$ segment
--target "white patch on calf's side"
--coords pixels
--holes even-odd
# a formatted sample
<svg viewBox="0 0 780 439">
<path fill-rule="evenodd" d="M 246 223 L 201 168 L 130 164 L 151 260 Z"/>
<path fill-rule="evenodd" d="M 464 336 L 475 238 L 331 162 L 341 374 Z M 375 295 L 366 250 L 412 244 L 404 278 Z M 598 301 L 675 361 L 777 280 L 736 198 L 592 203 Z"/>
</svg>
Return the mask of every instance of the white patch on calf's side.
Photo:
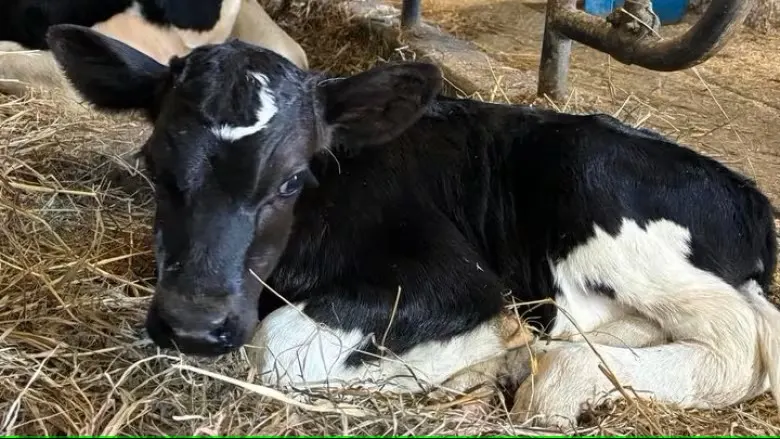
<svg viewBox="0 0 780 439">
<path fill-rule="evenodd" d="M 357 329 L 348 332 L 336 330 L 319 325 L 303 313 L 305 302 L 291 306 L 285 306 L 268 315 L 259 325 L 253 339 L 247 348 L 253 357 L 263 383 L 270 386 L 303 387 L 358 385 L 365 387 L 380 386 L 384 389 L 416 392 L 445 382 L 450 376 L 468 367 L 502 354 L 505 349 L 495 322 L 491 321 L 446 342 L 428 342 L 418 345 L 399 356 L 389 353 L 375 363 L 350 366 L 345 363 L 350 354 L 371 342 L 372 336 Z M 369 353 L 368 358 L 372 360 L 377 358 Z"/>
<path fill-rule="evenodd" d="M 546 416 L 548 421 L 560 425 L 560 420 L 551 420 L 552 415 L 571 422 L 581 411 L 581 404 L 595 398 L 618 399 L 622 396 L 599 368 L 601 358 L 622 385 L 653 396 L 663 403 L 673 403 L 690 408 L 724 407 L 755 396 L 767 387 L 767 367 L 776 387 L 780 382 L 777 363 L 780 358 L 780 322 L 776 308 L 751 304 L 765 301 L 752 284 L 746 284 L 741 293 L 715 274 L 695 267 L 689 260 L 691 235 L 687 229 L 669 220 L 649 221 L 643 229 L 635 221 L 624 218 L 619 232 L 613 237 L 595 224 L 595 235 L 553 266 L 553 273 L 565 299 L 576 297 L 589 307 L 604 307 L 597 295 L 586 295 L 588 282 L 600 282 L 615 289 L 615 306 L 658 324 L 660 333 L 650 327 L 635 327 L 640 338 L 648 336 L 650 342 L 658 333 L 672 342 L 629 349 L 618 345 L 596 344 L 592 347 L 580 342 L 560 343 L 546 354 L 533 388 L 528 380 L 516 394 L 517 412 L 529 408 Z"/>
<path fill-rule="evenodd" d="M 649 221 L 643 229 L 634 220 L 623 218 L 621 229 L 614 237 L 595 224 L 594 236 L 575 249 L 554 267 L 554 276 L 559 285 L 569 285 L 585 291 L 588 281 L 604 283 L 614 288 L 617 302 L 639 310 L 651 302 L 665 304 L 668 298 L 670 304 L 693 287 L 697 290 L 733 290 L 728 284 L 714 274 L 700 269 L 691 264 L 688 258 L 690 254 L 690 234 L 687 229 L 669 220 Z"/>
<path fill-rule="evenodd" d="M 553 327 L 549 332 L 552 337 L 567 337 L 576 335 L 580 332 L 590 332 L 601 326 L 618 320 L 626 315 L 626 311 L 615 301 L 601 293 L 592 291 L 584 284 L 580 284 L 573 279 L 561 272 L 561 263 L 553 269 L 553 275 L 560 292 L 555 298 L 557 304 L 559 308 Z"/>
<path fill-rule="evenodd" d="M 260 83 L 260 88 L 258 92 L 260 103 L 260 107 L 256 112 L 256 122 L 248 126 L 232 126 L 225 124 L 218 127 L 212 128 L 212 132 L 219 138 L 226 141 L 236 141 L 255 134 L 263 130 L 278 111 L 274 95 L 268 86 L 268 78 L 263 74 L 251 72 L 249 75 Z"/>
<path fill-rule="evenodd" d="M 609 285 L 615 289 L 615 302 L 633 312 L 637 312 L 659 323 L 674 338 L 684 332 L 686 338 L 693 337 L 719 343 L 735 342 L 733 335 L 745 336 L 756 328 L 744 320 L 753 320 L 744 312 L 750 312 L 745 299 L 730 285 L 713 273 L 698 268 L 690 262 L 690 232 L 685 228 L 669 220 L 649 221 L 643 229 L 635 221 L 624 218 L 619 232 L 614 237 L 595 225 L 595 235 L 584 244 L 576 248 L 562 261 L 555 266 L 555 279 L 562 284 L 582 286 L 589 280 Z M 740 318 L 725 327 L 712 326 L 711 320 L 723 315 L 723 306 L 733 310 L 741 310 Z M 738 350 L 743 348 L 737 345 L 728 347 Z M 685 318 L 680 318 L 680 313 L 684 313 Z"/>
</svg>

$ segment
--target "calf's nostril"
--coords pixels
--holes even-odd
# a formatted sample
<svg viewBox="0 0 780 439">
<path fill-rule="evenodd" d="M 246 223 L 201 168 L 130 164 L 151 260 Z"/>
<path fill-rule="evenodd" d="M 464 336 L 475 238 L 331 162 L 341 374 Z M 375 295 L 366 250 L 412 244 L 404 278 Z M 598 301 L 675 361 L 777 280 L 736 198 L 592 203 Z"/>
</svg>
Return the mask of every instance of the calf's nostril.
<svg viewBox="0 0 780 439">
<path fill-rule="evenodd" d="M 224 345 L 231 345 L 232 343 L 233 332 L 231 326 L 230 319 L 226 317 L 218 327 L 211 331 L 210 335 Z"/>
</svg>

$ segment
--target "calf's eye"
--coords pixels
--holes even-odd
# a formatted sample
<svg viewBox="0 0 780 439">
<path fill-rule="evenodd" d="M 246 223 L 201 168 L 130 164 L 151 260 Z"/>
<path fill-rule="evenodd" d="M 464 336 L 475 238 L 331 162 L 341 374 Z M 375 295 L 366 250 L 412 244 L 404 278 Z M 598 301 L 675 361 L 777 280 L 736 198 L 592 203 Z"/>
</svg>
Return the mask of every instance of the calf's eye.
<svg viewBox="0 0 780 439">
<path fill-rule="evenodd" d="M 282 184 L 279 189 L 279 195 L 282 197 L 289 197 L 296 194 L 298 192 L 303 188 L 305 182 L 303 177 L 300 172 L 291 177 Z"/>
</svg>

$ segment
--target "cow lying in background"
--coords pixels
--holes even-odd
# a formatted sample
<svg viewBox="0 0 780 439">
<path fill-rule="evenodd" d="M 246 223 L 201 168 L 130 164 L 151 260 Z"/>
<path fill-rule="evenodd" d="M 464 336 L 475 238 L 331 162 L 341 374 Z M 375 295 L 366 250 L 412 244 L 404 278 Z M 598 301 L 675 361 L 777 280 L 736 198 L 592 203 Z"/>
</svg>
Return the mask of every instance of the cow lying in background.
<svg viewBox="0 0 780 439">
<path fill-rule="evenodd" d="M 146 325 L 151 338 L 161 347 L 176 347 L 184 354 L 219 355 L 236 350 L 251 339 L 266 385 L 288 386 L 373 382 L 391 390 L 414 391 L 442 385 L 458 390 L 526 367 L 512 361 L 518 326 L 506 310 L 507 297 L 515 301 L 523 319 L 559 341 L 540 346 L 537 375 L 527 378 L 516 391 L 515 413 L 541 413 L 540 422 L 560 425 L 576 419 L 585 401 L 622 398 L 598 366 L 602 358 L 622 385 L 684 407 L 724 407 L 771 389 L 779 396 L 780 313 L 765 297 L 777 259 L 771 204 L 752 182 L 711 160 L 649 131 L 631 128 L 608 116 L 563 114 L 516 105 L 502 105 L 442 96 L 440 70 L 426 63 L 388 64 L 343 79 L 303 70 L 273 52 L 238 41 L 200 47 L 167 65 L 84 27 L 63 25 L 51 28 L 49 43 L 68 77 L 88 101 L 107 111 L 142 109 L 155 128 L 142 151 L 156 189 L 157 205 L 154 226 L 158 279 Z M 530 302 L 555 298 L 558 306 Z"/>
<path fill-rule="evenodd" d="M 48 49 L 45 36 L 49 26 L 57 24 L 74 24 L 89 27 L 133 47 L 165 65 L 173 56 L 183 56 L 193 49 L 205 44 L 221 43 L 230 38 L 235 38 L 273 50 L 303 69 L 308 69 L 307 57 L 302 48 L 271 19 L 257 0 L 3 0 L 0 4 L 0 91 L 9 94 L 24 94 L 30 86 L 65 92 L 68 98 L 76 100 L 80 97 L 68 84 Z M 30 49 L 44 52 L 30 53 Z"/>
</svg>

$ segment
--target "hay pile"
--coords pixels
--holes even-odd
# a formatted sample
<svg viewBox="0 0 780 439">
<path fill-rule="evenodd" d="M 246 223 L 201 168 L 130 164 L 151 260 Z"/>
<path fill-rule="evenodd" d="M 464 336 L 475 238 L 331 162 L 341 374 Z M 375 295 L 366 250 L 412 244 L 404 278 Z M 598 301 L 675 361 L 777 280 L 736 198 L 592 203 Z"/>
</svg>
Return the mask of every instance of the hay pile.
<svg viewBox="0 0 780 439">
<path fill-rule="evenodd" d="M 215 360 L 199 361 L 158 351 L 144 335 L 142 326 L 153 283 L 153 257 L 150 252 L 151 190 L 131 155 L 149 132 L 142 122 L 131 116 L 109 116 L 96 113 L 73 115 L 61 112 L 61 104 L 40 92 L 20 99 L 0 95 L 0 313 L 0 433 L 23 435 L 332 435 L 519 434 L 532 432 L 512 427 L 500 396 L 484 412 L 467 414 L 457 407 L 438 406 L 424 400 L 398 400 L 374 394 L 353 394 L 350 403 L 358 407 L 357 412 L 335 407 L 341 395 L 312 395 L 303 404 L 292 405 L 281 396 L 250 385 L 254 373 L 242 352 Z M 766 395 L 749 404 L 722 411 L 680 411 L 644 404 L 601 407 L 587 419 L 583 434 L 780 434 L 780 428 L 765 423 L 775 408 Z M 316 10 L 314 5 L 302 5 L 282 24 L 305 46 L 313 66 L 341 73 L 356 73 L 395 52 L 333 10 Z"/>
</svg>

